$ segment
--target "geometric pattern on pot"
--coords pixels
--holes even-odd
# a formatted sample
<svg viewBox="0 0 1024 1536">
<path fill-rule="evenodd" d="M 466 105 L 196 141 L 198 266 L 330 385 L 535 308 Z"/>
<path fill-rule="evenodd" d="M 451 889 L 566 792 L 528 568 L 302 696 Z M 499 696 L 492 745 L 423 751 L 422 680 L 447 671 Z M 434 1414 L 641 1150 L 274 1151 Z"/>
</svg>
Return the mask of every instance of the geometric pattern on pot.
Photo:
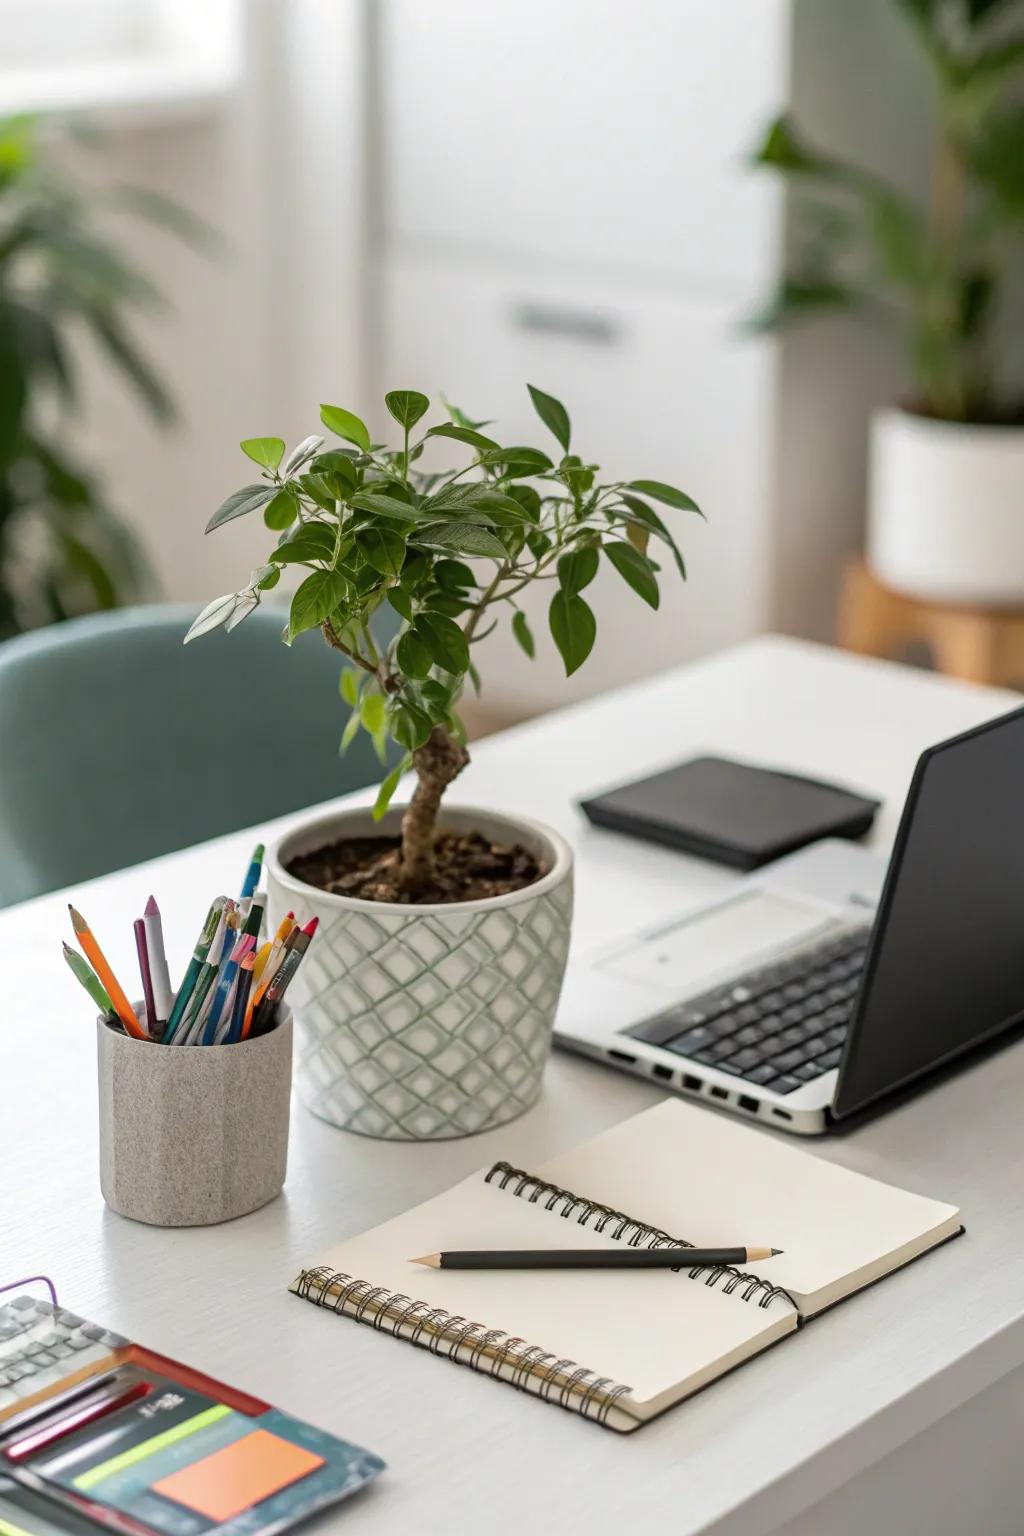
<svg viewBox="0 0 1024 1536">
<path fill-rule="evenodd" d="M 528 1110 L 539 1094 L 568 952 L 573 897 L 571 868 L 559 885 L 532 899 L 473 911 L 386 913 L 314 905 L 321 915 L 320 928 L 292 988 L 297 1029 L 296 1088 L 303 1103 L 317 1115 L 342 1128 L 373 1137 L 418 1140 L 458 1137 L 499 1126 Z"/>
</svg>

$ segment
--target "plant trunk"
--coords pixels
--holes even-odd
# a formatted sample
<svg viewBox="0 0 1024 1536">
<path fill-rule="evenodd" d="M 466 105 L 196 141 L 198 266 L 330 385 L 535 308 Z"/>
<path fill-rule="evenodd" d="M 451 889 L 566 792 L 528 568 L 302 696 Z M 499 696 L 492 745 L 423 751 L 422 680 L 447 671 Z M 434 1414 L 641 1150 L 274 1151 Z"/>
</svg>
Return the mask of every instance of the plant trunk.
<svg viewBox="0 0 1024 1536">
<path fill-rule="evenodd" d="M 448 786 L 469 762 L 469 755 L 444 726 L 435 726 L 425 744 L 414 752 L 413 759 L 418 779 L 417 787 L 402 820 L 401 884 L 404 893 L 413 897 L 430 882 L 434 872 L 434 846 L 436 823 L 442 798 Z"/>
</svg>

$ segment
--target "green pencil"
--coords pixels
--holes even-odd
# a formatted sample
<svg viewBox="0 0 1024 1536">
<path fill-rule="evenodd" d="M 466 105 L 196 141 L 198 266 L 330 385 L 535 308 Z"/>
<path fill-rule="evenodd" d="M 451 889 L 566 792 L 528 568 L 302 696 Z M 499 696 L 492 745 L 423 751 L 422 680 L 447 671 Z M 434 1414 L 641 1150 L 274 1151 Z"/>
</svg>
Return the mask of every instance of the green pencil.
<svg viewBox="0 0 1024 1536">
<path fill-rule="evenodd" d="M 104 1016 L 114 1014 L 114 1009 L 110 997 L 85 959 L 74 949 L 62 941 L 64 957 L 69 967 L 76 978 L 87 991 Z"/>
<path fill-rule="evenodd" d="M 173 1034 L 181 1021 L 213 939 L 226 898 L 222 896 L 215 899 L 208 912 L 200 935 L 175 1000 L 162 1037 L 165 1043 L 172 1043 Z"/>
</svg>

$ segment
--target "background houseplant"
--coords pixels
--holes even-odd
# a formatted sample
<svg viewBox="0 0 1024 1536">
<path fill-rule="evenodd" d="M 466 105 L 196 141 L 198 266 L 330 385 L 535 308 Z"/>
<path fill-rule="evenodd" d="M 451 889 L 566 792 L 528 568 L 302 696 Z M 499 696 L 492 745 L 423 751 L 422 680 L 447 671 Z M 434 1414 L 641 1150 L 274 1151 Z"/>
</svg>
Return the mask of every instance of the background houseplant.
<svg viewBox="0 0 1024 1536">
<path fill-rule="evenodd" d="M 895 0 L 915 33 L 934 82 L 935 134 L 930 197 L 919 204 L 885 180 L 814 149 L 785 116 L 770 125 L 755 162 L 786 175 L 805 195 L 788 273 L 760 322 L 768 328 L 828 310 L 846 309 L 904 331 L 914 383 L 903 406 L 879 414 L 873 427 L 869 559 L 879 575 L 894 586 L 927 598 L 1014 604 L 1024 599 L 1024 378 L 1020 370 L 1020 296 L 1011 279 L 1019 277 L 1024 219 L 1024 5 L 1022 0 Z"/>
<path fill-rule="evenodd" d="M 107 503 L 100 482 L 67 448 L 67 429 L 79 406 L 75 361 L 77 339 L 85 333 L 94 340 L 158 420 L 169 420 L 172 406 L 163 383 L 135 345 L 124 316 L 133 306 L 156 304 L 159 296 L 142 273 L 123 260 L 101 226 L 102 213 L 118 207 L 195 240 L 204 237 L 200 224 L 170 202 L 135 188 L 121 188 L 106 199 L 60 170 L 44 146 L 33 118 L 0 119 L 0 637 L 97 608 L 110 608 L 139 594 L 143 573 L 135 541 Z"/>
<path fill-rule="evenodd" d="M 373 815 L 391 841 L 369 845 L 370 813 L 355 810 L 321 820 L 286 838 L 269 856 L 272 907 L 321 917 L 298 1002 L 300 1092 L 311 1107 L 336 1123 L 383 1136 L 446 1136 L 496 1125 L 527 1108 L 538 1093 L 567 952 L 571 903 L 571 854 L 554 831 L 482 810 L 449 812 L 437 831 L 443 793 L 469 760 L 457 705 L 467 681 L 478 683 L 470 651 L 504 617 L 530 657 L 536 642 L 516 599 L 529 584 L 550 582 L 549 629 L 568 674 L 583 664 L 595 643 L 596 620 L 583 594 L 604 558 L 644 603 L 659 606 L 659 568 L 652 549 L 663 548 L 685 577 L 677 542 L 654 503 L 696 513 L 696 503 L 674 487 L 652 480 L 600 482 L 597 467 L 571 452 L 570 418 L 561 402 L 531 387 L 533 406 L 562 451 L 556 460 L 534 447 L 504 446 L 452 407 L 449 420 L 419 431 L 431 403 L 417 391 L 390 392 L 385 401 L 403 436 L 396 451 L 372 443 L 364 421 L 338 406 L 321 407 L 322 423 L 347 446 L 325 450 L 321 437 L 308 438 L 289 453 L 279 437 L 249 439 L 241 445 L 263 476 L 230 496 L 209 522 L 208 531 L 257 511 L 280 537 L 268 560 L 240 591 L 216 599 L 200 614 L 185 639 L 242 622 L 290 564 L 308 570 L 292 598 L 284 639 L 316 626 L 348 662 L 340 687 L 351 711 L 341 745 L 368 729 L 384 759 L 390 739 L 402 754 L 382 784 Z M 443 474 L 421 470 L 421 459 L 440 439 L 469 449 L 463 468 Z M 398 623 L 398 633 L 382 647 L 371 632 L 371 618 L 385 603 Z M 388 811 L 398 780 L 411 767 L 419 780 L 408 808 Z"/>
</svg>

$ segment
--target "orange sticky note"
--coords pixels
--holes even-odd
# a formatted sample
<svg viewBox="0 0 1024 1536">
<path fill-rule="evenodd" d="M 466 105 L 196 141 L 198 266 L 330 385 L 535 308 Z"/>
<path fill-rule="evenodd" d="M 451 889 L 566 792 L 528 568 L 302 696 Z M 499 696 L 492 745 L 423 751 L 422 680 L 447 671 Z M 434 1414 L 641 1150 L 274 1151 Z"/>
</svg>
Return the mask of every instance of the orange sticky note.
<svg viewBox="0 0 1024 1536">
<path fill-rule="evenodd" d="M 214 1521 L 224 1523 L 324 1465 L 324 1458 L 263 1429 L 257 1431 L 154 1483 L 151 1490 Z"/>
</svg>

